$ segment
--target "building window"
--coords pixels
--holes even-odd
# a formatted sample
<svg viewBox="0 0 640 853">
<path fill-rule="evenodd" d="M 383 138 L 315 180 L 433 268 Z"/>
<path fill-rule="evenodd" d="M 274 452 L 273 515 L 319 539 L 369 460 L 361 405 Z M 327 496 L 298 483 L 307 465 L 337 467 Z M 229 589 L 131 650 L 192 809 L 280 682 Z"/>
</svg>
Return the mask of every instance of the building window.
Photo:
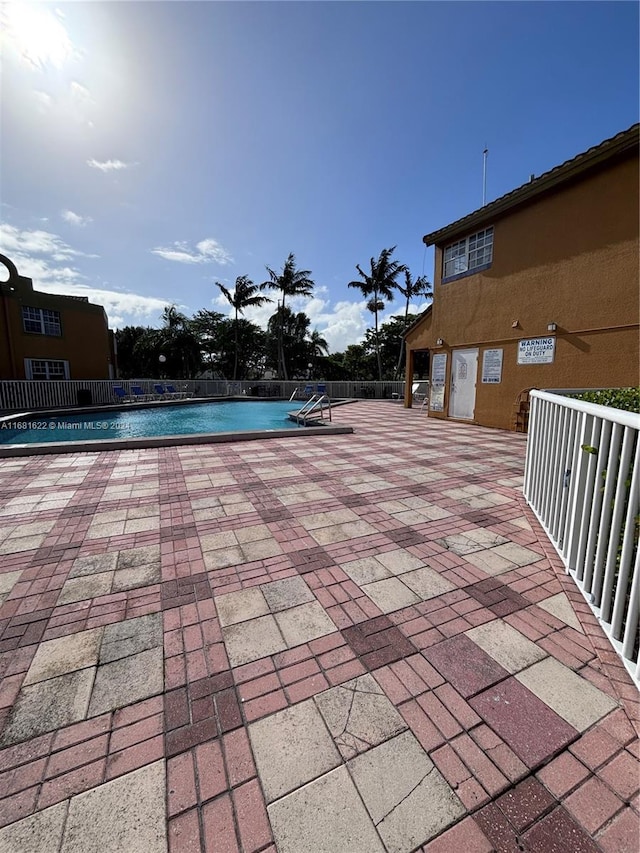
<svg viewBox="0 0 640 853">
<path fill-rule="evenodd" d="M 65 360 L 29 359 L 25 359 L 25 370 L 27 378 L 33 380 L 63 380 L 69 378 L 69 362 Z"/>
<path fill-rule="evenodd" d="M 470 273 L 481 268 L 486 268 L 492 264 L 493 242 L 493 225 L 487 228 L 448 246 L 444 250 L 444 260 L 443 279 L 449 279 L 456 276 Z"/>
<path fill-rule="evenodd" d="M 53 336 L 62 336 L 61 327 L 60 312 L 54 310 L 28 307 L 22 307 L 23 328 L 25 332 Z"/>
</svg>

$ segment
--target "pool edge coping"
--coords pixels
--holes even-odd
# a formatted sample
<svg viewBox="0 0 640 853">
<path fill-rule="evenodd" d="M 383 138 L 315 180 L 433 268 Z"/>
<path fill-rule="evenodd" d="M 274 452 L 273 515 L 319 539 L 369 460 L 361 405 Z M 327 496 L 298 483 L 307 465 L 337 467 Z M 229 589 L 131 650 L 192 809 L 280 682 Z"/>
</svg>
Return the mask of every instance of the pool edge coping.
<svg viewBox="0 0 640 853">
<path fill-rule="evenodd" d="M 163 447 L 235 442 L 276 438 L 285 438 L 309 436 L 354 434 L 353 426 L 323 426 L 281 430 L 259 430 L 212 433 L 204 433 L 131 438 L 127 439 L 102 439 L 93 441 L 11 445 L 0 445 L 0 459 L 25 456 L 96 452 L 115 450 L 144 449 Z"/>
</svg>

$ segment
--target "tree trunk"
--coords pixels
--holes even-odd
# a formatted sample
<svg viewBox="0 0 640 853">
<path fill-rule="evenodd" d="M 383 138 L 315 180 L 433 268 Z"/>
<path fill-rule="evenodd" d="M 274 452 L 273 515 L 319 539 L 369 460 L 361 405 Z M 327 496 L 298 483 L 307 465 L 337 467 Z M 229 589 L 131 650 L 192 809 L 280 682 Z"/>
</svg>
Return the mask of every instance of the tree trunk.
<svg viewBox="0 0 640 853">
<path fill-rule="evenodd" d="M 395 374 L 397 379 L 399 378 L 404 354 L 405 346 L 404 334 L 401 340 L 400 347 L 399 356 Z M 409 302 L 409 298 L 407 298 L 405 310 L 404 323 L 404 332 L 406 332 L 408 322 Z"/>
<path fill-rule="evenodd" d="M 278 349 L 279 357 L 278 374 L 285 382 L 288 378 L 284 352 L 283 333 L 285 298 L 284 290 L 283 292 L 280 321 L 279 326 L 279 334 Z"/>
<path fill-rule="evenodd" d="M 378 377 L 379 381 L 382 381 L 382 365 L 379 340 L 378 321 L 378 294 L 376 289 L 374 292 L 374 304 L 375 310 L 374 314 L 375 324 L 375 332 L 376 350 L 378 373 Z"/>
<path fill-rule="evenodd" d="M 400 349 L 398 361 L 395 372 L 395 377 L 397 378 L 401 375 L 401 371 L 404 354 L 404 350 L 405 344 L 403 337 L 400 344 Z"/>
<path fill-rule="evenodd" d="M 233 381 L 237 381 L 238 355 L 238 310 L 236 306 L 235 312 L 234 335 L 234 360 Z"/>
</svg>

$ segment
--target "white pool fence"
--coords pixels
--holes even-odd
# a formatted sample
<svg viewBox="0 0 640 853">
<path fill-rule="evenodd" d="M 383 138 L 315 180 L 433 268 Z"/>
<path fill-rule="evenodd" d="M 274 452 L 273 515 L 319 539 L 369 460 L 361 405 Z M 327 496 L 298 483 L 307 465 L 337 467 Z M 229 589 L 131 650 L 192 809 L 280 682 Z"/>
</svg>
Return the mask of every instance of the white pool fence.
<svg viewBox="0 0 640 853">
<path fill-rule="evenodd" d="M 119 403 L 113 388 L 119 385 L 128 395 L 132 390 L 132 386 L 139 385 L 147 393 L 153 394 L 155 384 L 166 385 L 168 381 L 157 379 L 141 379 L 137 380 L 104 380 L 96 381 L 62 380 L 43 381 L 11 380 L 0 381 L 0 414 L 91 405 L 107 405 Z M 315 391 L 319 382 L 263 380 L 238 381 L 214 380 L 179 380 L 169 382 L 175 389 L 191 397 L 250 396 L 260 397 L 289 398 L 297 388 L 300 399 L 304 399 L 305 388 L 310 385 Z M 321 383 L 326 389 L 325 393 L 332 399 L 356 398 L 373 399 L 392 399 L 404 395 L 404 383 L 400 381 L 373 382 L 331 382 Z"/>
<path fill-rule="evenodd" d="M 555 392 L 532 391 L 525 475 L 524 495 L 563 561 L 566 569 L 586 599 L 635 682 L 640 687 L 639 642 L 640 570 L 639 530 L 640 526 L 640 415 L 589 403 Z"/>
</svg>

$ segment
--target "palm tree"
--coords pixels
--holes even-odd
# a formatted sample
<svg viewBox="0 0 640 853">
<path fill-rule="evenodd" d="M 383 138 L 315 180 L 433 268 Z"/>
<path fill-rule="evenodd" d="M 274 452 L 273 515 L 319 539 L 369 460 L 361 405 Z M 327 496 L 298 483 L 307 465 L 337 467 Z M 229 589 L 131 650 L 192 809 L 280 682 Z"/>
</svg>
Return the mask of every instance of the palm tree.
<svg viewBox="0 0 640 853">
<path fill-rule="evenodd" d="M 201 365 L 201 355 L 199 343 L 194 333 L 190 319 L 178 310 L 175 305 L 169 305 L 163 310 L 162 319 L 163 325 L 157 334 L 157 341 L 159 348 L 159 355 L 163 355 L 166 360 L 166 369 L 171 374 L 177 372 L 183 378 L 189 378 L 195 374 Z"/>
<path fill-rule="evenodd" d="M 408 326 L 409 305 L 412 299 L 416 298 L 432 296 L 433 292 L 432 286 L 426 276 L 418 276 L 414 281 L 409 270 L 405 268 L 405 286 L 400 285 L 396 285 L 397 289 L 405 298 L 404 327 L 405 332 Z M 404 353 L 405 341 L 403 335 L 401 339 L 399 355 L 396 370 L 396 377 L 400 374 Z"/>
<path fill-rule="evenodd" d="M 267 266 L 266 268 L 271 279 L 263 283 L 260 287 L 267 287 L 281 292 L 282 298 L 278 305 L 278 312 L 280 319 L 278 326 L 278 378 L 288 379 L 283 343 L 283 328 L 285 303 L 286 297 L 305 296 L 311 296 L 315 285 L 313 281 L 309 270 L 296 270 L 295 254 L 290 253 L 284 265 L 280 275 Z"/>
<path fill-rule="evenodd" d="M 311 364 L 315 363 L 318 358 L 329 354 L 329 344 L 315 328 L 309 335 L 309 357 Z"/>
<path fill-rule="evenodd" d="M 375 341 L 378 372 L 378 379 L 382 381 L 382 364 L 379 345 L 378 322 L 378 314 L 385 306 L 384 300 L 391 301 L 393 297 L 393 290 L 397 287 L 396 280 L 398 275 L 406 270 L 406 266 L 390 258 L 397 246 L 382 250 L 377 260 L 371 256 L 370 263 L 371 271 L 367 275 L 358 264 L 356 268 L 362 279 L 349 282 L 348 286 L 360 289 L 363 296 L 368 299 L 366 308 L 374 314 L 375 326 Z"/>
<path fill-rule="evenodd" d="M 263 287 L 254 284 L 247 276 L 238 276 L 236 280 L 233 295 L 222 283 L 216 282 L 217 285 L 235 311 L 234 324 L 234 359 L 233 380 L 237 380 L 239 340 L 238 331 L 239 314 L 244 314 L 244 309 L 250 307 L 259 307 L 272 300 L 265 296 L 257 295 Z"/>
<path fill-rule="evenodd" d="M 178 330 L 185 328 L 188 323 L 188 319 L 185 314 L 179 311 L 176 306 L 172 304 L 173 305 L 166 305 L 162 314 L 162 320 L 164 328 L 171 331 Z"/>
<path fill-rule="evenodd" d="M 223 350 L 220 340 L 220 331 L 225 320 L 231 324 L 232 321 L 219 312 L 205 309 L 201 309 L 192 316 L 191 327 L 197 339 L 202 354 L 203 362 L 213 378 L 218 378 L 220 367 L 218 354 Z"/>
</svg>

